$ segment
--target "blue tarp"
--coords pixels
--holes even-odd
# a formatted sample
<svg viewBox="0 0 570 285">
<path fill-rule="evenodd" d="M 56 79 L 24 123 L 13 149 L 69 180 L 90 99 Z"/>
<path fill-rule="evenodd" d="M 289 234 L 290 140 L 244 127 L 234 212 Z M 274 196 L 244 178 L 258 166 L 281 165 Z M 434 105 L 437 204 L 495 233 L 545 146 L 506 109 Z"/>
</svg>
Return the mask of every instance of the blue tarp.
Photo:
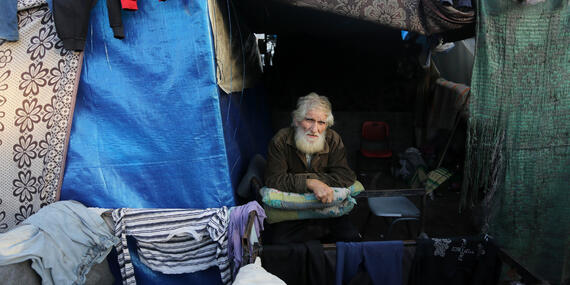
<svg viewBox="0 0 570 285">
<path fill-rule="evenodd" d="M 188 1 L 138 1 L 139 11 L 122 11 L 126 39 L 115 39 L 109 26 L 105 1 L 99 1 L 92 11 L 68 152 L 66 169 L 60 199 L 75 199 L 89 206 L 109 208 L 131 207 L 136 208 L 201 208 L 231 206 L 235 204 L 229 167 L 227 154 L 220 108 L 220 94 L 216 84 L 212 40 L 206 0 Z M 221 282 L 217 268 L 191 274 L 166 275 L 151 271 L 138 260 L 135 249 L 131 250 L 138 284 L 217 284 Z M 116 258 L 109 257 L 111 268 L 116 268 Z M 120 283 L 120 274 L 114 269 L 116 281 Z M 238 165 L 235 171 L 240 172 L 243 165 Z M 228 130 L 233 124 L 227 123 Z"/>
<path fill-rule="evenodd" d="M 99 1 L 92 11 L 68 152 L 67 163 L 60 199 L 75 199 L 89 206 L 112 208 L 127 207 L 150 208 L 203 208 L 235 205 L 226 153 L 218 90 L 215 79 L 212 39 L 207 10 L 207 0 L 195 1 L 139 1 L 139 11 L 122 11 L 126 38 L 122 40 L 115 39 L 109 26 L 105 1 Z"/>
<path fill-rule="evenodd" d="M 186 1 L 138 1 L 139 11 L 122 11 L 126 39 L 115 39 L 109 26 L 105 1 L 99 1 L 92 11 L 68 152 L 66 169 L 61 192 L 61 200 L 75 199 L 89 206 L 111 208 L 201 208 L 231 206 L 235 204 L 233 188 L 238 184 L 250 158 L 255 153 L 265 153 L 270 134 L 269 121 L 261 87 L 227 95 L 216 86 L 212 38 L 205 0 Z M 192 274 L 167 275 L 152 271 L 140 263 L 132 239 L 129 243 L 138 284 L 220 284 L 219 270 L 215 268 Z M 109 260 L 118 284 L 120 279 L 115 255 L 111 255 Z"/>
</svg>

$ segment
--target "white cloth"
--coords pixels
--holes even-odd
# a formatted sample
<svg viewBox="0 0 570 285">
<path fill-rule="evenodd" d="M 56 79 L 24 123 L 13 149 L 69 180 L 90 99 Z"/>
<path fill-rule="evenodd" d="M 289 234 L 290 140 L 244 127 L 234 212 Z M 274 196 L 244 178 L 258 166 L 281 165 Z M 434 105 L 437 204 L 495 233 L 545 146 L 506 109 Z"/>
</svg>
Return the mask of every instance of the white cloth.
<svg viewBox="0 0 570 285">
<path fill-rule="evenodd" d="M 239 271 L 233 283 L 235 285 L 286 285 L 286 283 L 282 280 L 276 276 L 268 272 L 262 267 L 261 262 L 261 258 L 257 257 L 254 263 L 243 266 Z"/>
<path fill-rule="evenodd" d="M 61 201 L 46 206 L 24 221 L 21 225 L 6 233 L 0 235 L 0 265 L 18 263 L 29 259 L 32 260 L 32 268 L 41 276 L 43 285 L 55 284 L 60 285 L 85 283 L 85 277 L 93 265 L 102 262 L 108 254 L 113 246 L 118 240 L 111 232 L 103 220 L 96 212 L 88 210 L 84 205 L 74 201 Z"/>
</svg>

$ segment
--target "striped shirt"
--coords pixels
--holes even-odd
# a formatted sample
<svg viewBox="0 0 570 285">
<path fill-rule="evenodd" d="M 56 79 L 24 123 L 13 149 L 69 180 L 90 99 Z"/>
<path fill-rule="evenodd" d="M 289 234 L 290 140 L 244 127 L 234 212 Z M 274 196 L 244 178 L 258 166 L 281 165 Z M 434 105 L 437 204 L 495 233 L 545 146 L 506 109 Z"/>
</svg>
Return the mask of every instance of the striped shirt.
<svg viewBox="0 0 570 285">
<path fill-rule="evenodd" d="M 112 214 L 115 225 L 115 235 L 122 241 L 115 246 L 118 254 L 118 261 L 122 277 L 123 284 L 136 284 L 131 257 L 127 245 L 127 235 L 135 238 L 137 242 L 137 251 L 141 262 L 153 270 L 167 274 L 173 274 L 190 273 L 204 270 L 213 266 L 218 266 L 221 274 L 221 279 L 224 284 L 231 283 L 231 278 L 227 246 L 228 242 L 227 231 L 229 220 L 229 214 L 227 207 L 195 210 L 179 209 L 136 209 L 122 208 L 114 210 Z"/>
</svg>

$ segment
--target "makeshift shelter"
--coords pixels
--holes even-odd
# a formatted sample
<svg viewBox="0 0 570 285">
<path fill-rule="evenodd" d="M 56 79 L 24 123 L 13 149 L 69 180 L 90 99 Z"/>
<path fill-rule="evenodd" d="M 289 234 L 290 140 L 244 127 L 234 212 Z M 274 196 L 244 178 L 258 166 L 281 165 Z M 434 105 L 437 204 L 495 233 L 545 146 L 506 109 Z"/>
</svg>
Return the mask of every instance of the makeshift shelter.
<svg viewBox="0 0 570 285">
<path fill-rule="evenodd" d="M 402 40 L 400 29 L 446 43 L 475 36 L 475 18 L 479 17 L 477 36 L 491 34 L 477 43 L 477 56 L 489 54 L 491 59 L 476 58 L 472 97 L 476 99 L 469 127 L 468 177 L 463 190 L 474 206 L 481 201 L 473 193 L 481 193 L 476 182 L 487 183 L 501 200 L 500 239 L 527 266 L 555 282 L 568 279 L 570 263 L 567 200 L 564 178 L 568 171 L 568 137 L 566 124 L 568 113 L 569 10 L 567 1 L 523 1 L 504 5 L 496 1 L 478 4 L 478 10 L 461 9 L 430 0 L 358 1 L 319 0 L 287 1 L 135 1 L 137 10 L 120 12 L 109 21 L 108 5 L 120 1 L 99 1 L 80 16 L 85 42 L 79 45 L 83 52 L 74 52 L 66 48 L 58 18 L 58 0 L 48 8 L 45 1 L 18 1 L 20 41 L 0 41 L 0 231 L 7 231 L 53 201 L 73 199 L 95 208 L 204 208 L 236 205 L 233 192 L 254 153 L 263 153 L 274 129 L 290 124 L 288 115 L 297 97 L 314 90 L 333 99 L 338 130 L 345 140 L 351 165 L 355 164 L 360 122 L 364 119 L 386 120 L 393 126 L 394 152 L 403 152 L 408 146 L 425 144 L 438 135 L 428 127 L 452 131 L 457 116 L 464 116 L 471 82 L 461 86 L 437 79 L 438 74 L 429 64 L 429 41 Z M 220 277 L 215 268 L 200 273 L 171 276 L 150 271 L 133 255 L 137 280 L 150 283 L 216 283 Z M 545 13 L 549 16 L 534 36 L 543 35 L 540 43 L 516 41 L 518 50 L 531 46 L 538 56 L 530 58 L 506 52 L 515 39 L 524 38 L 527 27 L 534 27 Z M 523 87 L 501 85 L 523 79 L 531 82 L 537 73 L 520 68 L 515 76 L 497 70 L 521 62 L 543 71 L 556 65 L 556 72 L 542 72 L 528 95 Z M 504 115 L 509 102 L 500 102 L 498 110 L 485 109 L 487 96 L 503 97 L 501 90 L 526 103 Z M 257 40 L 249 31 L 266 34 L 265 46 L 277 40 L 275 55 L 262 48 L 265 65 L 261 76 Z M 496 158 L 504 158 L 509 162 L 484 165 L 489 149 L 497 140 L 501 146 Z M 538 176 L 529 165 L 541 160 L 541 169 L 548 169 L 543 152 L 556 164 L 552 171 Z M 554 256 L 556 265 L 544 270 L 542 248 L 563 254 Z M 477 134 L 490 127 L 495 131 L 483 148 L 477 148 Z M 429 93 L 438 88 L 448 91 L 447 112 L 441 112 L 442 98 Z M 522 149 L 514 148 L 517 133 L 529 139 Z M 510 187 L 526 197 L 522 205 L 516 195 L 504 198 Z M 507 35 L 516 29 L 516 37 L 503 37 L 501 23 L 508 23 Z M 555 138 L 535 146 L 545 130 Z M 523 221 L 507 215 L 522 208 Z M 504 18 L 494 15 L 495 11 L 516 11 Z M 513 233 L 525 233 L 514 243 L 510 243 Z M 490 119 L 498 124 L 497 128 L 480 123 Z M 513 127 L 513 121 L 523 118 L 525 125 Z M 542 121 L 546 113 L 555 115 L 551 121 Z M 531 237 L 540 232 L 540 245 Z M 518 31 L 517 18 L 525 20 Z M 497 53 L 507 55 L 507 59 L 497 59 Z M 499 165 L 498 171 L 490 173 L 489 168 Z M 530 108 L 532 119 L 522 112 Z M 527 256 L 520 253 L 530 247 Z"/>
</svg>

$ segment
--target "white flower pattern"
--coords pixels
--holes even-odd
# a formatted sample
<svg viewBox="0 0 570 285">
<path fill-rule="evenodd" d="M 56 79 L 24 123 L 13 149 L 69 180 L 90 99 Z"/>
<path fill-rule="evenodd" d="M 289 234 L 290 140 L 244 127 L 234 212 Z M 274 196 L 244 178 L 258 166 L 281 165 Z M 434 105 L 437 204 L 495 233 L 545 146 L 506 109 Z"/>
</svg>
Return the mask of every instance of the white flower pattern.
<svg viewBox="0 0 570 285">
<path fill-rule="evenodd" d="M 431 239 L 434 241 L 434 256 L 436 256 L 445 257 L 447 249 L 448 249 L 451 242 L 451 239 L 444 239 L 435 238 Z"/>
<path fill-rule="evenodd" d="M 365 15 L 378 21 L 384 24 L 394 27 L 405 28 L 406 26 L 406 15 L 405 11 L 399 4 L 398 0 L 374 0 L 371 5 L 368 6 L 364 9 Z"/>
</svg>

